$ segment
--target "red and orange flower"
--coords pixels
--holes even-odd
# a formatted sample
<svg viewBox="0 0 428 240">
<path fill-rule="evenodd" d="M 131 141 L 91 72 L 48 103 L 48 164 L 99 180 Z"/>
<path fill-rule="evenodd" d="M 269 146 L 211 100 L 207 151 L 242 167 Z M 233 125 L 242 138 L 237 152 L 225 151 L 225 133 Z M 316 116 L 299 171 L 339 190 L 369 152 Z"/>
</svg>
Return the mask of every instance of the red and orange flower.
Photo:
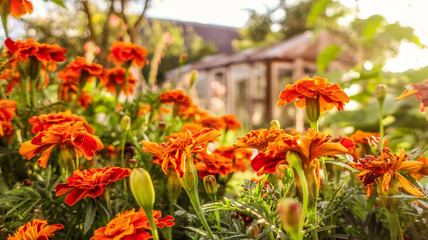
<svg viewBox="0 0 428 240">
<path fill-rule="evenodd" d="M 33 6 L 30 0 L 9 0 L 10 2 L 10 14 L 16 18 L 18 18 L 28 13 L 31 14 L 33 11 Z M 8 0 L 6 0 L 7 3 Z"/>
<path fill-rule="evenodd" d="M 6 135 L 10 135 L 13 131 L 13 128 L 11 122 L 14 116 L 16 107 L 16 102 L 12 100 L 6 100 L 0 99 L 0 137 L 2 137 Z"/>
<path fill-rule="evenodd" d="M 339 111 L 344 109 L 344 105 L 350 101 L 350 99 L 344 91 L 340 88 L 338 84 L 333 84 L 329 83 L 326 79 L 318 77 L 312 78 L 307 78 L 296 81 L 293 85 L 287 85 L 283 91 L 281 91 L 277 105 L 278 107 L 283 106 L 295 100 L 295 105 L 300 108 L 304 108 L 308 103 L 306 102 L 312 99 L 316 99 L 319 105 L 319 109 L 321 114 L 332 109 L 335 106 Z"/>
<path fill-rule="evenodd" d="M 233 145 L 236 148 L 252 148 L 257 149 L 260 151 L 265 151 L 269 143 L 274 141 L 280 135 L 285 133 L 285 131 L 276 127 L 272 127 L 269 129 L 265 129 L 253 130 L 249 132 L 246 136 L 239 138 L 237 143 Z"/>
<path fill-rule="evenodd" d="M 78 121 L 76 122 L 67 122 L 60 124 L 53 125 L 46 130 L 38 132 L 36 136 L 32 140 L 24 142 L 19 149 L 20 154 L 30 159 L 42 152 L 41 156 L 37 161 L 41 167 L 45 168 L 54 147 L 58 146 L 60 151 L 68 150 L 69 151 L 74 151 L 77 156 L 82 158 L 83 154 L 87 159 L 91 159 L 97 151 L 103 150 L 103 145 L 99 138 L 89 133 L 85 127 L 83 122 Z"/>
<path fill-rule="evenodd" d="M 237 171 L 246 171 L 250 162 L 251 158 L 253 154 L 253 151 L 248 149 L 242 148 L 235 148 L 231 146 L 222 146 L 217 148 L 212 152 L 214 153 L 233 160 L 234 164 L 234 168 L 235 167 Z"/>
<path fill-rule="evenodd" d="M 425 111 L 425 107 L 428 107 L 428 80 L 423 80 L 425 81 L 421 84 L 411 84 L 412 87 L 414 87 L 413 89 L 404 91 L 399 97 L 394 100 L 396 101 L 401 100 L 405 98 L 409 97 L 413 95 L 417 95 L 416 96 L 421 102 L 420 111 L 423 112 Z"/>
<path fill-rule="evenodd" d="M 126 71 L 125 68 L 120 67 L 116 67 L 107 71 L 107 74 L 105 79 L 101 82 L 103 86 L 107 88 L 108 91 L 114 94 L 116 94 L 116 90 L 120 88 L 125 95 L 129 92 L 132 96 L 134 89 L 134 87 L 137 81 L 130 72 L 129 74 L 128 72 L 129 88 L 127 92 L 125 89 L 125 75 Z"/>
<path fill-rule="evenodd" d="M 213 175 L 220 174 L 225 176 L 228 174 L 236 171 L 234 164 L 233 159 L 222 156 L 216 153 L 209 154 L 205 153 L 198 153 L 195 158 L 195 166 L 198 172 L 199 178 L 203 178 L 208 175 Z"/>
<path fill-rule="evenodd" d="M 68 64 L 65 68 L 58 73 L 58 77 L 64 81 L 69 81 L 73 82 L 78 85 L 80 80 L 84 83 L 89 82 L 95 77 L 101 80 L 103 80 L 105 76 L 106 71 L 101 65 L 93 63 L 88 63 L 84 57 L 77 57 L 77 59 Z"/>
<path fill-rule="evenodd" d="M 146 58 L 148 52 L 145 47 L 136 45 L 131 43 L 126 43 L 119 41 L 115 41 L 110 49 L 110 55 L 107 57 L 115 63 L 115 64 L 122 65 L 126 68 L 133 64 L 141 68 L 146 64 L 148 64 L 148 60 Z"/>
<path fill-rule="evenodd" d="M 94 235 L 90 240 L 119 240 L 136 239 L 141 240 L 152 239 L 149 222 L 147 217 L 142 208 L 137 212 L 135 212 L 135 209 L 130 210 L 123 213 L 120 213 L 105 226 L 98 229 L 94 231 Z M 174 218 L 170 216 L 165 216 L 167 217 L 161 219 L 161 211 L 154 210 L 152 212 L 155 222 L 156 227 L 161 228 L 175 226 Z"/>
<path fill-rule="evenodd" d="M 25 62 L 30 59 L 35 59 L 43 64 L 41 65 L 50 64 L 50 70 L 56 70 L 56 63 L 61 62 L 66 60 L 65 56 L 66 50 L 58 45 L 56 44 L 51 45 L 49 44 L 42 44 L 35 41 L 32 38 L 26 39 L 25 43 L 20 40 L 15 42 L 9 38 L 6 38 L 5 44 L 8 50 L 7 54 L 11 57 L 11 63 L 14 64 L 17 62 Z"/>
<path fill-rule="evenodd" d="M 363 157 L 363 154 L 368 154 L 370 151 L 370 144 L 372 143 L 376 143 L 380 141 L 380 133 L 364 132 L 360 130 L 357 130 L 355 133 L 349 136 L 354 142 L 355 146 L 355 148 L 352 154 L 351 154 L 356 162 L 359 158 Z M 388 142 L 384 138 L 385 143 Z"/>
<path fill-rule="evenodd" d="M 241 129 L 241 124 L 237 119 L 235 115 L 231 114 L 227 115 L 225 115 L 221 117 L 225 123 L 227 128 L 227 130 L 237 130 Z"/>
<path fill-rule="evenodd" d="M 167 142 L 159 144 L 160 143 L 147 142 L 143 141 L 142 143 L 144 147 L 142 151 L 153 153 L 154 157 L 152 162 L 156 164 L 161 165 L 163 170 L 165 174 L 168 174 L 168 169 L 174 169 L 180 177 L 183 177 L 186 163 L 187 159 L 191 154 L 199 152 L 206 152 L 206 143 L 212 140 L 221 135 L 219 132 L 213 129 L 204 129 L 194 134 L 187 132 L 187 133 L 175 138 L 169 138 Z"/>
<path fill-rule="evenodd" d="M 360 163 L 356 163 L 350 164 L 351 166 L 360 171 L 360 172 L 357 176 L 363 184 L 366 189 L 368 197 L 372 196 L 373 192 L 373 187 L 376 182 L 381 190 L 381 193 L 385 193 L 391 188 L 398 188 L 398 185 L 390 186 L 398 180 L 398 182 L 405 191 L 415 196 L 421 197 L 425 195 L 424 193 L 417 188 L 398 171 L 418 172 L 422 167 L 423 163 L 419 161 L 407 161 L 408 155 L 403 149 L 398 150 L 398 154 L 393 154 L 389 148 L 385 147 L 379 157 L 368 155 L 364 159 L 360 159 Z"/>
<path fill-rule="evenodd" d="M 95 198 L 103 194 L 106 187 L 111 184 L 129 176 L 131 170 L 112 166 L 113 167 L 105 167 L 101 169 L 97 169 L 91 168 L 83 171 L 79 170 L 75 170 L 73 174 L 67 179 L 67 183 L 61 183 L 57 185 L 55 189 L 57 197 L 66 194 L 65 202 L 71 206 L 80 200 L 84 198 L 89 197 Z"/>
<path fill-rule="evenodd" d="M 66 110 L 65 112 L 61 112 L 54 114 L 55 113 L 46 114 L 42 114 L 38 116 L 34 116 L 29 119 L 29 123 L 33 126 L 32 128 L 32 132 L 36 134 L 40 132 L 40 131 L 44 131 L 48 129 L 53 125 L 62 124 L 68 122 L 81 122 L 83 123 L 83 127 L 86 128 L 87 132 L 91 134 L 94 134 L 94 130 L 87 122 L 84 118 L 75 114 L 72 114 L 70 110 Z"/>
<path fill-rule="evenodd" d="M 13 236 L 8 236 L 7 240 L 48 240 L 49 237 L 53 237 L 55 235 L 53 232 L 60 230 L 64 228 L 64 226 L 60 224 L 56 224 L 48 225 L 47 221 L 37 219 L 33 219 L 33 221 L 29 222 L 22 226 L 15 232 Z"/>
<path fill-rule="evenodd" d="M 176 104 L 188 106 L 192 105 L 192 101 L 188 95 L 184 94 L 183 90 L 171 90 L 163 92 L 159 96 L 159 100 L 161 103 L 170 104 Z"/>
</svg>

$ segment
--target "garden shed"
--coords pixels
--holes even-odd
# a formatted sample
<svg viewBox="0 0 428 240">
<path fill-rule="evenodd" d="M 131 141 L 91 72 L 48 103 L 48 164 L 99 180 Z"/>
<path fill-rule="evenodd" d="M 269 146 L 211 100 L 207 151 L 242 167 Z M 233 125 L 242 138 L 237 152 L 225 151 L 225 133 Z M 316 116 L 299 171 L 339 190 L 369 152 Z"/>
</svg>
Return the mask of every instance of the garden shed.
<svg viewBox="0 0 428 240">
<path fill-rule="evenodd" d="M 334 36 L 325 31 L 316 34 L 310 30 L 289 39 L 264 48 L 254 48 L 231 54 L 220 54 L 207 56 L 196 62 L 187 64 L 183 66 L 179 77 L 178 88 L 187 88 L 191 71 L 195 70 L 199 72 L 195 87 L 192 91 L 192 96 L 200 107 L 204 108 L 217 115 L 228 114 L 235 114 L 246 127 L 257 127 L 265 125 L 271 119 L 279 119 L 283 127 L 294 127 L 298 130 L 303 130 L 304 118 L 304 113 L 292 105 L 277 108 L 276 103 L 280 92 L 286 85 L 306 76 L 312 76 L 316 74 L 316 60 L 318 55 L 327 47 L 335 42 Z M 329 70 L 343 69 L 353 65 L 353 57 L 342 54 L 329 65 Z M 178 68 L 166 74 L 167 81 L 174 78 L 178 75 Z"/>
</svg>

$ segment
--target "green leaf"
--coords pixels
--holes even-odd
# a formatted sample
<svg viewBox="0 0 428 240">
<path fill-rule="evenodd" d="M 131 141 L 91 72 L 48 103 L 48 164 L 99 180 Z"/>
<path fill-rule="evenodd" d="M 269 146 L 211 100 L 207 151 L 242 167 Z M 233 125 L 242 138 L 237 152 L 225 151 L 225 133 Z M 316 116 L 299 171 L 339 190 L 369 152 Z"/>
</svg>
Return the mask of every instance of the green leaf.
<svg viewBox="0 0 428 240">
<path fill-rule="evenodd" d="M 52 2 L 64 8 L 66 8 L 65 4 L 64 4 L 63 0 L 49 0 Z M 44 0 L 46 1 L 48 0 Z"/>
<path fill-rule="evenodd" d="M 338 45 L 337 45 L 334 44 L 327 47 L 321 52 L 317 58 L 317 70 L 318 74 L 322 75 L 330 63 L 332 61 L 340 55 L 341 49 Z"/>
<path fill-rule="evenodd" d="M 307 25 L 309 26 L 313 26 L 316 20 L 326 9 L 329 3 L 331 3 L 331 0 L 319 0 L 313 4 L 307 18 Z"/>
<path fill-rule="evenodd" d="M 369 19 L 364 20 L 362 31 L 362 35 L 364 40 L 367 41 L 371 40 L 378 31 L 379 29 L 383 24 L 385 20 L 385 19 L 383 16 L 379 15 L 374 15 L 368 18 Z"/>
<path fill-rule="evenodd" d="M 93 200 L 91 199 L 88 204 L 86 214 L 84 225 L 84 234 L 86 234 L 90 228 L 95 218 L 96 212 L 96 208 L 94 206 Z"/>
</svg>

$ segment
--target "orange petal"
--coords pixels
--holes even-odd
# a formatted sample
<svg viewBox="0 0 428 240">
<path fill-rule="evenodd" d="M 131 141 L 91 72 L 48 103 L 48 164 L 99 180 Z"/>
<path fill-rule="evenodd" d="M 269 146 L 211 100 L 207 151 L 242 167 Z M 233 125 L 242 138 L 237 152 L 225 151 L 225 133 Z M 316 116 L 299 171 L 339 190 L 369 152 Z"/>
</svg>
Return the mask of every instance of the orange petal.
<svg viewBox="0 0 428 240">
<path fill-rule="evenodd" d="M 398 169 L 399 170 L 417 171 L 421 169 L 423 165 L 423 163 L 422 162 L 414 161 L 403 161 L 400 165 Z"/>
<path fill-rule="evenodd" d="M 406 179 L 400 174 L 397 173 L 396 175 L 398 176 L 399 180 L 399 181 L 404 189 L 406 191 L 411 194 L 415 196 L 422 197 L 426 195 L 418 189 L 410 182 Z"/>
<path fill-rule="evenodd" d="M 402 93 L 398 98 L 394 99 L 396 101 L 401 100 L 405 98 L 409 97 L 418 93 L 419 91 L 417 89 L 413 89 L 411 90 L 407 90 Z"/>
<path fill-rule="evenodd" d="M 341 144 L 339 143 L 326 143 L 322 144 L 316 154 L 316 155 L 313 156 L 313 158 L 318 158 L 322 156 L 327 156 L 331 155 L 347 153 L 349 150 Z"/>
<path fill-rule="evenodd" d="M 382 188 L 382 192 L 388 191 L 391 178 L 392 178 L 392 175 L 388 172 L 383 175 Z"/>
<path fill-rule="evenodd" d="M 43 152 L 41 156 L 37 161 L 37 162 L 41 167 L 46 168 L 47 164 L 47 162 L 51 154 L 53 149 L 56 145 L 53 145 L 51 146 Z"/>
</svg>

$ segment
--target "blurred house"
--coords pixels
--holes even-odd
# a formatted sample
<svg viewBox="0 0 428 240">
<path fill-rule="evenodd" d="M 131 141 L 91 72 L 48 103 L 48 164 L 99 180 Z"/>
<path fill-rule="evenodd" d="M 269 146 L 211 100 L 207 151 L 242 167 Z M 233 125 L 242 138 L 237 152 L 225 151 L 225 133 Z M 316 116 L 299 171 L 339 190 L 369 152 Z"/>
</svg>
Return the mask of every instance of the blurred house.
<svg viewBox="0 0 428 240">
<path fill-rule="evenodd" d="M 282 127 L 294 127 L 298 130 L 304 130 L 304 111 L 295 108 L 294 103 L 280 108 L 275 106 L 280 92 L 284 89 L 286 85 L 306 76 L 312 76 L 316 74 L 316 60 L 318 55 L 328 46 L 336 42 L 334 37 L 326 32 L 322 32 L 316 35 L 309 31 L 268 47 L 257 49 L 249 49 L 236 53 L 224 53 L 205 57 L 196 62 L 184 65 L 179 76 L 180 80 L 176 87 L 186 89 L 189 85 L 189 76 L 192 70 L 197 70 L 199 74 L 195 86 L 192 90 L 192 95 L 199 106 L 208 110 L 215 115 L 234 114 L 246 127 L 254 127 L 265 126 L 272 119 L 280 120 Z M 329 70 L 336 70 L 345 69 L 353 65 L 353 58 L 343 54 L 329 64 Z M 166 79 L 172 79 L 178 75 L 178 68 L 166 73 Z"/>
</svg>

